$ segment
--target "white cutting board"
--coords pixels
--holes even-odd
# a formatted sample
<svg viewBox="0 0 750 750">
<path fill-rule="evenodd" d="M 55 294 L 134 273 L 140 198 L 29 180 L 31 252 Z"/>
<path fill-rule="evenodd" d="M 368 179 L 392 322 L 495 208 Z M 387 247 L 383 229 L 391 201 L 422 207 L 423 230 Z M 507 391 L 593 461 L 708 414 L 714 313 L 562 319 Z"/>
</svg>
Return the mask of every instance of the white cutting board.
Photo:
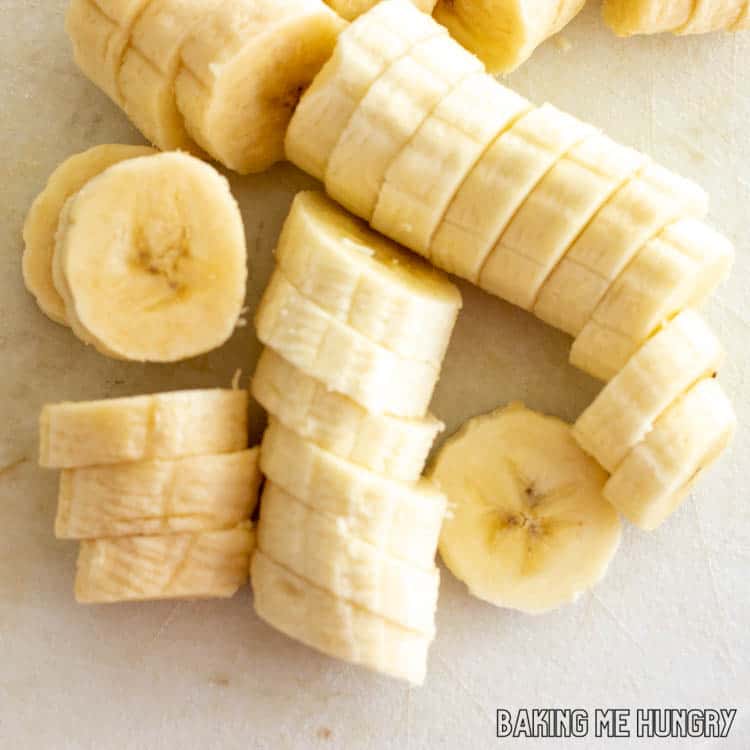
<svg viewBox="0 0 750 750">
<path fill-rule="evenodd" d="M 36 468 L 37 415 L 45 401 L 94 399 L 167 389 L 228 384 L 236 367 L 251 373 L 259 348 L 251 327 L 241 329 L 222 350 L 177 366 L 146 366 L 106 360 L 42 315 L 23 288 L 20 274 L 21 226 L 28 205 L 55 166 L 68 155 L 102 142 L 141 142 L 122 114 L 76 71 L 63 30 L 63 0 L 0 0 L 0 372 L 0 467 L 12 465 L 0 474 L 0 748 L 109 750 L 295 748 L 488 748 L 512 746 L 495 738 L 495 710 L 500 707 L 740 707 L 732 736 L 715 746 L 734 750 L 750 746 L 750 648 L 750 499 L 747 480 L 750 438 L 742 428 L 731 450 L 675 516 L 654 534 L 628 529 L 606 580 L 576 604 L 540 618 L 499 610 L 470 597 L 463 586 L 444 570 L 436 640 L 425 687 L 416 690 L 318 655 L 268 628 L 255 617 L 248 588 L 230 601 L 79 607 L 72 600 L 75 546 L 52 538 L 57 475 Z M 711 220 L 737 243 L 738 258 L 732 278 L 706 311 L 730 353 L 721 377 L 738 410 L 741 426 L 750 418 L 750 308 L 745 284 L 750 274 L 750 240 L 746 231 L 750 194 L 750 35 L 618 40 L 600 24 L 598 2 L 593 2 L 559 39 L 549 42 L 509 81 L 526 96 L 555 103 L 702 183 L 712 195 Z M 568 338 L 506 304 L 462 283 L 465 303 L 433 407 L 452 430 L 468 417 L 513 399 L 572 420 L 595 396 L 600 385 L 566 365 Z M 253 309 L 271 270 L 271 251 L 293 194 L 314 182 L 287 164 L 260 176 L 231 179 L 244 213 L 250 256 L 249 306 Z M 638 740 L 597 740 L 593 736 L 570 743 L 575 748 L 644 747 Z M 702 748 L 701 740 L 651 740 L 653 747 Z M 561 747 L 560 741 L 518 740 L 512 747 Z M 262 414 L 256 409 L 252 427 L 256 439 L 262 430 Z"/>
</svg>

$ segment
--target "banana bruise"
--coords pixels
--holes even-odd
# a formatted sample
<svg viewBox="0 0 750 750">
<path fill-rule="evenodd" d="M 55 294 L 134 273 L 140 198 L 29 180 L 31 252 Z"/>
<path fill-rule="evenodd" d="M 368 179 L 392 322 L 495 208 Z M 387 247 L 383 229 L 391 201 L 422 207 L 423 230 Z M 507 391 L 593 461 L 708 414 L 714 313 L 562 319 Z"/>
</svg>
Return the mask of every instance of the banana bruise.
<svg viewBox="0 0 750 750">
<path fill-rule="evenodd" d="M 624 36 L 670 32 L 680 35 L 697 34 L 723 30 L 730 31 L 737 31 L 750 28 L 750 19 L 748 15 L 748 3 L 744 0 L 605 0 L 603 7 L 603 16 L 605 21 L 616 34 Z"/>
</svg>

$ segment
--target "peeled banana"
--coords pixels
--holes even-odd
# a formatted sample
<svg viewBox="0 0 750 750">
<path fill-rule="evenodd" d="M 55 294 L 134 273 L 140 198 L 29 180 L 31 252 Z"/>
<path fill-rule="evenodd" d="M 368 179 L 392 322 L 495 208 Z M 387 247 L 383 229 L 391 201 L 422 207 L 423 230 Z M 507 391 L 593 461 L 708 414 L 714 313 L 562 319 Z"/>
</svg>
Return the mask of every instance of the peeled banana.
<svg viewBox="0 0 750 750">
<path fill-rule="evenodd" d="M 604 20 L 617 35 L 624 36 L 670 32 L 681 35 L 703 33 L 722 30 L 737 31 L 750 28 L 750 5 L 744 0 L 605 0 L 603 6 Z"/>
<path fill-rule="evenodd" d="M 351 21 L 368 11 L 378 3 L 378 0 L 326 0 L 327 4 L 342 17 Z M 435 6 L 436 0 L 411 0 L 417 9 L 424 13 L 431 14 Z"/>
</svg>

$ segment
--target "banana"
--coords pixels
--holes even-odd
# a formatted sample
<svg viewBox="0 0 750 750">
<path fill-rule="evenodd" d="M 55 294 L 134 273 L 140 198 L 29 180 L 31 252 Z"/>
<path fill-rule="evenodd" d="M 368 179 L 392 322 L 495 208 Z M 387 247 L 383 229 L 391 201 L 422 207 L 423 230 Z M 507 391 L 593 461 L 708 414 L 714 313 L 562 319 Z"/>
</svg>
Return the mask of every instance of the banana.
<svg viewBox="0 0 750 750">
<path fill-rule="evenodd" d="M 718 382 L 711 377 L 700 381 L 669 407 L 655 422 L 652 429 L 627 455 L 605 485 L 604 494 L 608 501 L 630 521 L 645 530 L 655 529 L 673 512 L 678 508 L 702 473 L 716 460 L 730 442 L 736 427 L 736 418 L 731 405 Z"/>
<path fill-rule="evenodd" d="M 619 145 L 603 135 L 596 133 L 575 146 L 543 177 L 515 214 L 491 252 L 480 272 L 479 285 L 484 289 L 526 310 L 532 310 L 540 289 L 554 268 L 583 229 L 614 192 L 642 166 L 645 157 L 637 152 Z"/>
<path fill-rule="evenodd" d="M 109 537 L 158 535 L 171 533 L 194 532 L 230 528 L 249 517 L 256 506 L 261 477 L 258 465 L 258 449 L 233 453 L 195 456 L 168 461 L 147 461 L 63 470 L 61 475 L 55 531 L 58 539 L 91 539 Z"/>
<path fill-rule="evenodd" d="M 325 172 L 325 186 L 328 194 L 355 214 L 369 222 L 376 205 L 379 193 L 389 166 L 414 135 L 421 124 L 452 88 L 464 78 L 482 70 L 481 62 L 445 35 L 439 35 L 415 44 L 407 55 L 394 62 L 369 88 L 349 120 L 331 153 Z"/>
<path fill-rule="evenodd" d="M 306 374 L 322 382 L 327 388 L 349 397 L 370 411 L 404 417 L 424 417 L 441 369 L 432 363 L 404 359 L 366 338 L 300 294 L 277 267 L 273 274 L 256 313 L 256 327 L 259 340 Z"/>
<path fill-rule="evenodd" d="M 319 381 L 304 374 L 270 349 L 263 349 L 252 382 L 252 394 L 262 407 L 289 428 L 305 439 L 341 458 L 388 478 L 409 481 L 415 480 L 420 477 L 435 438 L 444 428 L 444 424 L 431 415 L 421 419 L 405 419 L 371 413 L 350 399 L 329 389 Z"/>
<path fill-rule="evenodd" d="M 445 521 L 439 544 L 441 558 L 455 576 L 466 583 L 472 594 L 493 604 L 535 614 L 574 600 L 602 578 L 620 540 L 619 516 L 601 494 L 608 475 L 574 442 L 569 426 L 559 420 L 530 411 L 518 403 L 469 421 L 458 433 L 444 444 L 429 474 L 447 494 L 453 512 Z"/>
<path fill-rule="evenodd" d="M 196 28 L 182 47 L 181 57 L 182 65 L 175 82 L 177 105 L 184 118 L 187 131 L 202 148 L 222 164 L 241 173 L 262 171 L 284 157 L 284 133 L 300 95 L 331 54 L 343 21 L 320 0 L 233 0 L 222 3 Z"/>
<path fill-rule="evenodd" d="M 254 533 L 249 520 L 230 530 L 212 531 L 193 534 L 174 534 L 158 536 L 140 536 L 82 541 L 79 553 L 75 586 L 76 600 L 80 603 L 110 603 L 124 601 L 182 598 L 229 598 L 247 581 L 251 556 L 254 545 Z"/>
<path fill-rule="evenodd" d="M 377 343 L 401 356 L 440 365 L 445 355 L 461 303 L 461 293 L 443 274 L 374 232 L 359 220 L 349 215 L 321 193 L 301 191 L 295 198 L 281 233 L 275 253 L 278 264 L 285 276 L 301 293 L 335 317 Z"/>
<path fill-rule="evenodd" d="M 682 35 L 706 33 L 721 30 L 737 30 L 743 14 L 747 9 L 747 0 L 696 0 L 693 11 L 688 22 L 677 29 L 676 33 Z"/>
<path fill-rule="evenodd" d="M 493 142 L 466 176 L 437 229 L 429 250 L 430 260 L 439 267 L 477 283 L 481 270 L 493 247 L 517 211 L 537 184 L 567 151 L 594 132 L 592 128 L 549 105 L 543 105 L 525 115 Z"/>
<path fill-rule="evenodd" d="M 398 482 L 367 471 L 356 465 L 345 461 L 305 440 L 271 417 L 261 445 L 261 470 L 270 482 L 315 510 L 339 517 L 339 521 L 348 531 L 392 556 L 424 569 L 432 569 L 441 524 L 446 508 L 446 499 L 430 481 Z"/>
<path fill-rule="evenodd" d="M 339 598 L 409 629 L 433 637 L 435 630 L 434 620 L 439 586 L 439 571 L 434 566 L 429 570 L 413 566 L 382 553 L 378 548 L 348 533 L 346 519 L 319 513 L 285 493 L 264 493 L 257 533 L 257 548 L 287 569 Z"/>
<path fill-rule="evenodd" d="M 364 96 L 372 85 L 394 61 L 405 55 L 414 44 L 430 37 L 447 34 L 445 29 L 420 12 L 407 0 L 382 0 L 340 33 L 332 55 L 304 93 L 290 121 L 285 140 L 286 158 L 322 182 L 330 156 L 341 134 Z"/>
<path fill-rule="evenodd" d="M 244 303 L 246 275 L 246 249 L 241 215 L 225 178 L 207 164 L 185 154 L 172 152 L 126 160 L 111 167 L 90 181 L 67 202 L 60 218 L 53 264 L 54 283 L 65 302 L 66 316 L 76 335 L 108 356 L 139 361 L 173 362 L 220 347 L 234 331 Z"/>
<path fill-rule="evenodd" d="M 544 40 L 558 32 L 574 18 L 583 7 L 585 0 L 561 0 L 554 2 L 547 0 L 439 0 L 434 13 L 436 20 L 447 27 L 453 37 L 479 57 L 492 73 L 506 72 L 515 68 L 525 61 Z"/>
<path fill-rule="evenodd" d="M 467 173 L 494 139 L 531 107 L 527 101 L 509 89 L 498 85 L 494 79 L 482 72 L 463 80 L 443 98 L 387 169 L 371 221 L 374 228 L 426 256 L 434 233 L 449 204 Z M 450 150 L 444 149 L 447 143 L 451 144 Z"/>
<path fill-rule="evenodd" d="M 605 0 L 603 7 L 604 20 L 618 36 L 629 36 L 635 34 L 651 34 L 663 32 L 672 32 L 676 34 L 695 34 L 723 30 L 736 31 L 749 26 L 743 24 L 747 16 L 749 6 L 746 0 Z"/>
<path fill-rule="evenodd" d="M 744 7 L 735 23 L 729 30 L 731 31 L 750 30 L 750 1 L 745 0 Z"/>
<path fill-rule="evenodd" d="M 424 681 L 430 638 L 399 626 L 332 595 L 321 588 L 310 584 L 277 563 L 259 550 L 252 556 L 251 575 L 256 613 L 265 621 L 288 636 L 325 654 L 419 685 Z"/>
<path fill-rule="evenodd" d="M 210 389 L 173 392 L 88 402 L 47 404 L 42 410 L 40 418 L 40 466 L 48 468 L 71 468 L 161 459 L 172 459 L 203 454 L 229 453 L 246 449 L 248 442 L 247 417 L 248 395 L 244 390 Z"/>
<path fill-rule="evenodd" d="M 652 430 L 654 422 L 667 408 L 697 381 L 716 373 L 723 360 L 724 353 L 720 343 L 700 315 L 690 309 L 680 314 L 640 348 L 627 363 L 607 384 L 592 403 L 580 416 L 573 427 L 573 435 L 580 446 L 611 473 L 616 470 L 630 450 Z"/>
<path fill-rule="evenodd" d="M 342 17 L 347 20 L 352 21 L 361 15 L 370 11 L 370 9 L 377 6 L 379 0 L 326 0 L 327 4 Z M 436 0 L 411 0 L 415 7 L 420 11 L 427 14 L 431 14 L 435 6 Z"/>
<path fill-rule="evenodd" d="M 64 301 L 55 288 L 52 276 L 52 267 L 56 233 L 62 208 L 69 197 L 75 194 L 92 178 L 114 164 L 127 159 L 154 154 L 154 150 L 146 147 L 106 143 L 70 157 L 57 167 L 50 176 L 45 187 L 32 204 L 23 226 L 23 238 L 25 245 L 22 264 L 24 281 L 27 288 L 34 296 L 40 308 L 50 319 L 63 325 L 67 323 Z"/>
</svg>

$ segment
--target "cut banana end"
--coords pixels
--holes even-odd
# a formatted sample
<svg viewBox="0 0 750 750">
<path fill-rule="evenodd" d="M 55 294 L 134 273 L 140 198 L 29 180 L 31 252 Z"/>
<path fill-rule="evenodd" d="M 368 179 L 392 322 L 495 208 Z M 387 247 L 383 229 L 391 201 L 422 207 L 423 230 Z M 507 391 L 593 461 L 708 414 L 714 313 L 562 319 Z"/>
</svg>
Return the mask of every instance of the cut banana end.
<svg viewBox="0 0 750 750">
<path fill-rule="evenodd" d="M 572 601 L 602 578 L 620 540 L 620 523 L 616 512 L 601 494 L 608 475 L 576 445 L 568 425 L 559 420 L 530 411 L 517 403 L 508 407 L 470 421 L 440 450 L 430 474 L 448 497 L 452 512 L 444 523 L 440 541 L 440 556 L 454 575 L 466 583 L 472 594 L 493 604 L 533 613 L 543 612 Z"/>
<path fill-rule="evenodd" d="M 248 520 L 233 529 L 192 534 L 172 534 L 160 536 L 140 536 L 82 541 L 79 553 L 75 586 L 76 600 L 80 603 L 110 603 L 126 601 L 183 598 L 229 598 L 247 581 L 251 556 L 255 541 L 253 528 Z"/>
<path fill-rule="evenodd" d="M 716 372 L 721 364 L 724 354 L 720 343 L 700 315 L 688 309 L 679 315 L 639 349 L 620 372 L 608 383 L 589 407 L 583 412 L 574 425 L 573 435 L 580 446 L 610 472 L 614 472 L 631 449 L 650 432 L 656 419 L 682 394 L 699 380 Z"/>
<path fill-rule="evenodd" d="M 361 15 L 368 12 L 378 4 L 379 0 L 326 0 L 327 4 L 343 18 L 347 20 L 352 21 Z M 434 8 L 436 0 L 411 0 L 416 9 L 425 14 L 431 14 Z"/>
<path fill-rule="evenodd" d="M 304 295 L 338 319 L 377 343 L 403 357 L 432 363 L 438 366 L 442 363 L 461 304 L 461 293 L 442 273 L 371 230 L 320 193 L 303 192 L 297 194 L 283 228 L 276 251 L 277 262 L 288 280 Z"/>
<path fill-rule="evenodd" d="M 642 441 L 633 448 L 610 478 L 604 489 L 606 499 L 634 524 L 645 530 L 654 530 L 681 504 L 699 477 L 720 455 L 730 442 L 736 427 L 736 418 L 731 405 L 718 382 L 712 378 L 700 381 L 665 411 Z"/>
<path fill-rule="evenodd" d="M 51 174 L 44 189 L 35 199 L 26 218 L 23 229 L 23 237 L 25 245 L 22 268 L 26 287 L 34 295 L 41 310 L 53 321 L 63 324 L 67 323 L 64 301 L 54 286 L 52 271 L 55 239 L 61 212 L 67 199 L 79 191 L 88 181 L 114 164 L 127 159 L 154 154 L 154 150 L 146 147 L 116 144 L 104 144 L 68 158 Z"/>
<path fill-rule="evenodd" d="M 178 106 L 193 139 L 213 157 L 226 166 L 241 173 L 258 172 L 284 158 L 284 136 L 292 113 L 302 93 L 330 55 L 344 22 L 320 0 L 289 0 L 281 4 L 272 0 L 235 0 L 218 6 L 194 31 L 182 49 L 182 68 L 178 74 L 175 85 Z"/>
<path fill-rule="evenodd" d="M 270 482 L 317 511 L 336 516 L 349 532 L 393 556 L 425 569 L 433 568 L 437 541 L 446 506 L 446 498 L 431 482 L 423 481 L 411 483 L 392 481 L 343 460 L 309 442 L 271 418 L 261 446 L 261 470 Z"/>
<path fill-rule="evenodd" d="M 108 356 L 138 361 L 173 362 L 207 352 L 223 344 L 233 333 L 244 302 L 247 271 L 244 231 L 240 213 L 225 178 L 204 162 L 184 154 L 173 152 L 121 161 L 88 182 L 66 205 L 61 216 L 54 257 L 54 284 L 65 301 L 66 315 L 76 335 Z"/>
<path fill-rule="evenodd" d="M 265 349 L 261 355 L 252 382 L 252 394 L 263 408 L 300 436 L 339 457 L 388 478 L 412 482 L 420 477 L 435 438 L 444 428 L 444 424 L 431 415 L 421 419 L 406 419 L 371 413 L 349 398 L 328 389 L 325 385 L 297 369 L 270 349 Z"/>
<path fill-rule="evenodd" d="M 246 449 L 248 444 L 247 414 L 248 394 L 242 390 L 212 389 L 174 392 L 89 402 L 48 404 L 42 410 L 40 420 L 40 465 L 47 468 L 69 468 L 159 459 L 171 459 L 202 454 L 229 453 Z"/>
<path fill-rule="evenodd" d="M 320 587 L 310 584 L 258 551 L 253 555 L 251 573 L 255 609 L 258 615 L 270 625 L 290 637 L 323 653 L 420 686 L 425 677 L 430 638 L 399 626 L 334 596 Z"/>
<path fill-rule="evenodd" d="M 250 516 L 256 506 L 261 477 L 258 465 L 259 450 L 255 449 L 235 453 L 197 456 L 168 461 L 147 461 L 64 470 L 61 475 L 55 534 L 60 539 L 92 539 L 109 537 L 153 535 L 203 531 L 232 528 Z"/>
</svg>

